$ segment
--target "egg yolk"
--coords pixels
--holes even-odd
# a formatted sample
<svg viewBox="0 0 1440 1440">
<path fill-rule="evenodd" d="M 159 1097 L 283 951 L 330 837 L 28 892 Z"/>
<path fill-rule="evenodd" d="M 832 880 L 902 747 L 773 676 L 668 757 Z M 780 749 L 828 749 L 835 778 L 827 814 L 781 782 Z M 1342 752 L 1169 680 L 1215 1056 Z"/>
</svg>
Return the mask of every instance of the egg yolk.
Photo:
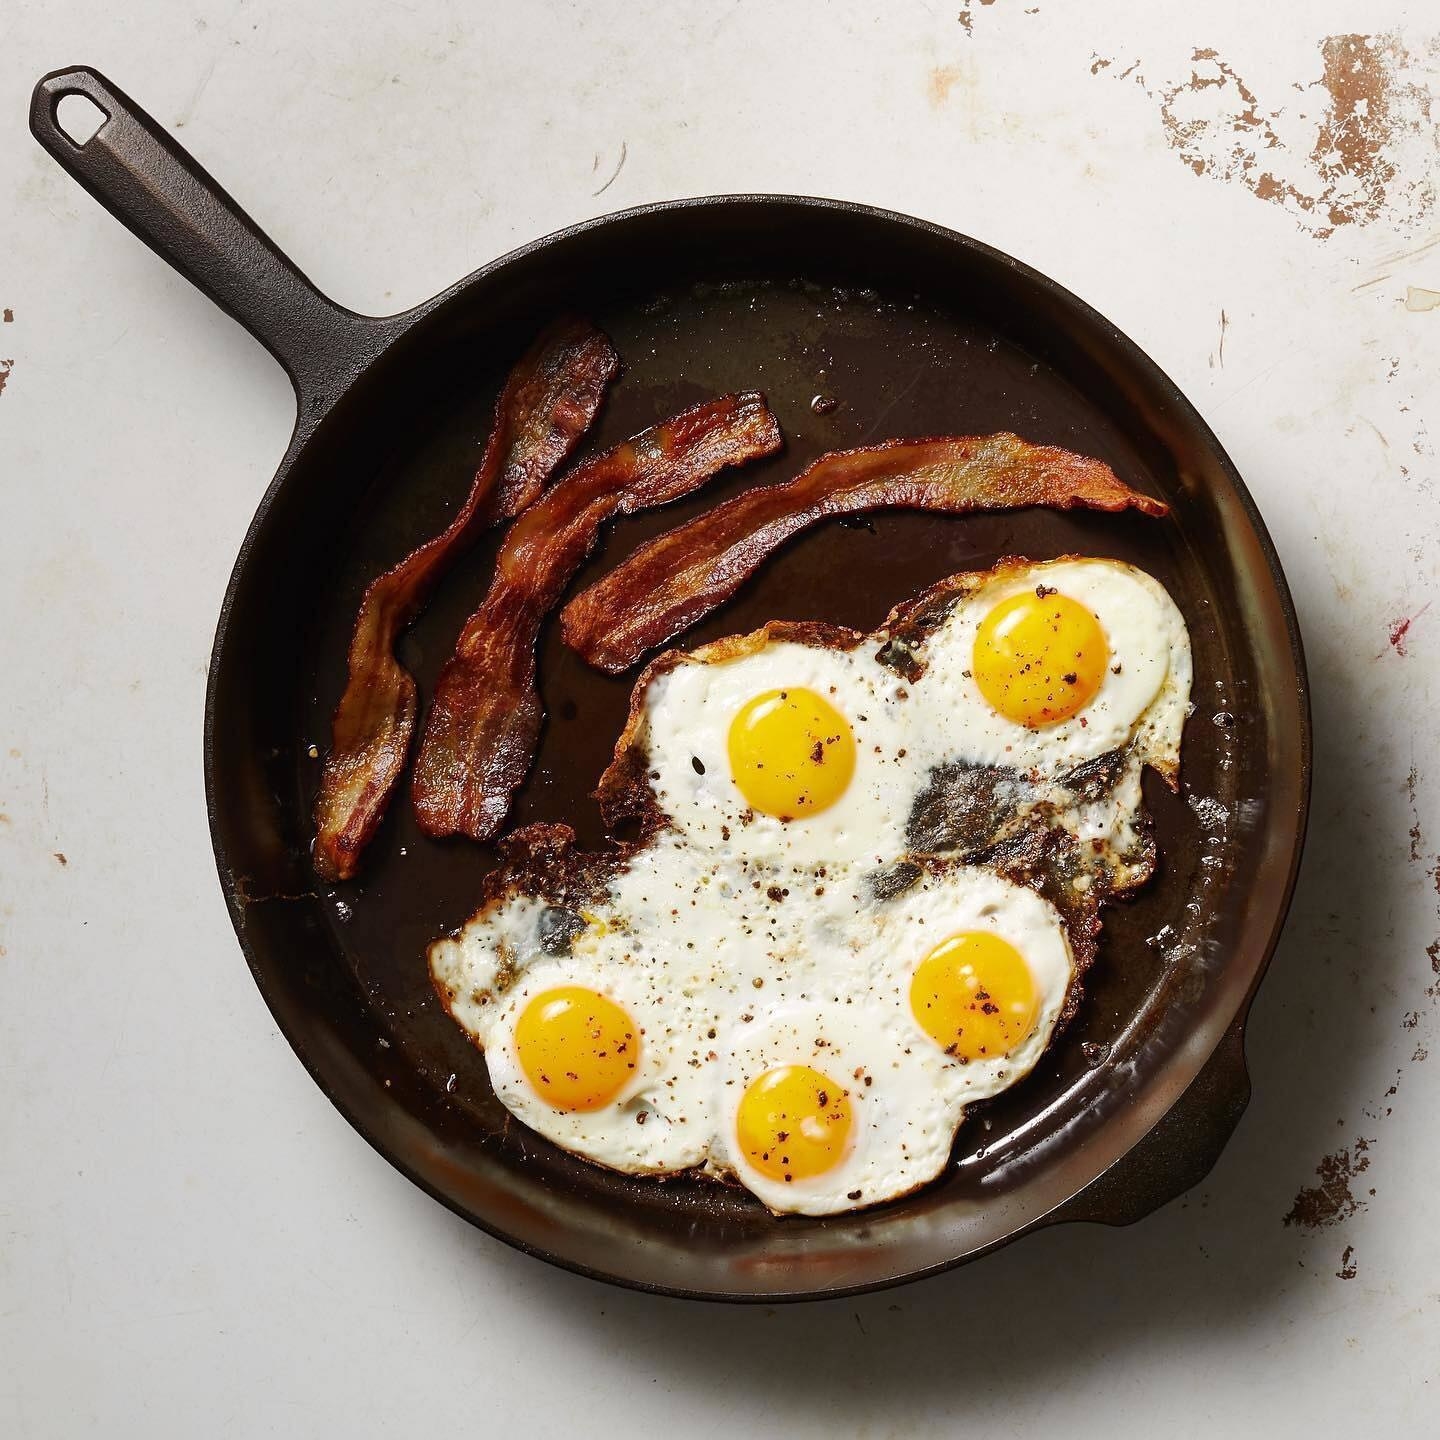
<svg viewBox="0 0 1440 1440">
<path fill-rule="evenodd" d="M 813 1068 L 802 1065 L 787 1065 L 767 1071 L 748 1086 L 737 1109 L 737 1136 L 740 1149 L 755 1170 L 772 1179 L 787 1182 L 812 1178 L 831 1170 L 843 1157 L 848 1145 L 854 1116 L 847 1091 Z"/>
<path fill-rule="evenodd" d="M 1007 598 L 987 614 L 977 630 L 972 659 L 972 672 L 984 698 L 1000 715 L 1029 728 L 1038 728 L 1070 718 L 1087 705 L 1100 689 L 1110 658 L 1108 643 L 1098 619 L 1086 606 L 1042 586 Z"/>
<path fill-rule="evenodd" d="M 526 1006 L 516 1022 L 514 1041 L 516 1055 L 527 1078 L 539 1096 L 556 1109 L 571 1111 L 594 1111 L 614 1101 L 636 1070 L 641 1049 L 637 1029 L 627 1011 L 606 996 L 583 986 L 561 986 L 536 995 Z"/>
<path fill-rule="evenodd" d="M 1039 1008 L 1039 995 L 1032 975 L 1022 956 L 1010 943 L 989 932 L 962 932 L 943 941 L 923 959 L 915 971 L 910 990 L 911 1009 L 919 1025 L 950 1055 L 965 1061 L 1000 1058 L 1009 1053 L 1033 1031 Z"/>
<path fill-rule="evenodd" d="M 786 821 L 825 811 L 843 795 L 853 775 L 856 759 L 854 735 L 844 716 L 820 694 L 806 687 L 791 687 L 755 695 L 736 714 L 729 729 L 728 748 L 733 778 L 750 808 Z"/>
</svg>

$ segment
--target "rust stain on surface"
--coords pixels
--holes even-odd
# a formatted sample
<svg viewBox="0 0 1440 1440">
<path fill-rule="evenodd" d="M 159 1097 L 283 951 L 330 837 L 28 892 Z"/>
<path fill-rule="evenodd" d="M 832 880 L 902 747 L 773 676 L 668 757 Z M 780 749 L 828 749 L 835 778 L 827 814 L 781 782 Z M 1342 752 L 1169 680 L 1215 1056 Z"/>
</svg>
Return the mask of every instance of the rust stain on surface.
<svg viewBox="0 0 1440 1440">
<path fill-rule="evenodd" d="M 6 307 L 0 315 L 0 320 L 4 323 L 13 323 L 14 319 L 14 313 L 12 308 Z"/>
<path fill-rule="evenodd" d="M 1402 174 L 1400 152 L 1407 141 L 1433 141 L 1438 129 L 1424 73 L 1440 53 L 1440 37 L 1416 49 L 1394 34 L 1339 34 L 1319 42 L 1319 77 L 1294 87 L 1302 98 L 1271 109 L 1215 48 L 1194 48 L 1188 77 L 1152 87 L 1134 65 L 1135 81 L 1158 103 L 1165 137 L 1195 174 L 1242 185 L 1259 198 L 1287 209 L 1315 237 L 1325 239 L 1341 226 L 1369 224 L 1385 216 L 1393 223 L 1415 223 L 1432 210 L 1437 193 L 1432 175 Z"/>
<path fill-rule="evenodd" d="M 4 359 L 0 361 L 0 394 L 3 394 L 5 388 L 13 369 L 14 363 L 13 359 Z"/>
<path fill-rule="evenodd" d="M 1309 1230 L 1326 1228 L 1352 1217 L 1366 1208 L 1366 1202 L 1356 1197 L 1350 1183 L 1367 1170 L 1370 1163 L 1367 1153 L 1370 1142 L 1358 1137 L 1351 1149 L 1343 1149 L 1322 1159 L 1316 1170 L 1319 1184 L 1299 1190 L 1291 1209 L 1283 1219 L 1286 1226 L 1296 1225 Z"/>
<path fill-rule="evenodd" d="M 961 78 L 960 68 L 956 66 L 938 66 L 930 71 L 927 84 L 927 94 L 931 105 L 937 108 L 944 104 L 954 86 Z"/>
</svg>

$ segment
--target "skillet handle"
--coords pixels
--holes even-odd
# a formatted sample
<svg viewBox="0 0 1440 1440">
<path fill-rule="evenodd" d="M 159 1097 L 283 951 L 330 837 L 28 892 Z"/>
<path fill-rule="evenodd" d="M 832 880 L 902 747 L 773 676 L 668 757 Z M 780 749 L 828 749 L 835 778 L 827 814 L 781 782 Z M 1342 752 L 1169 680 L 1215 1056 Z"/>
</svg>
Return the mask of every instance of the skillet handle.
<svg viewBox="0 0 1440 1440">
<path fill-rule="evenodd" d="M 1235 1130 L 1250 1098 L 1251 1087 L 1244 1047 L 1244 1012 L 1229 1027 L 1204 1068 L 1161 1120 L 1139 1144 L 1060 1209 L 1045 1218 L 1047 1224 L 1077 1221 L 1123 1225 L 1135 1223 L 1189 1190 L 1209 1174 Z"/>
<path fill-rule="evenodd" d="M 145 112 L 95 69 L 79 67 L 46 74 L 33 90 L 30 112 L 31 133 L 60 165 L 121 222 L 256 337 L 283 364 L 296 388 L 303 425 L 311 411 L 318 411 L 405 326 L 398 317 L 380 319 L 358 315 L 325 298 L 273 244 L 235 201 Z M 87 97 L 108 117 L 92 137 L 80 144 L 61 128 L 57 113 L 62 98 L 75 95 Z"/>
</svg>

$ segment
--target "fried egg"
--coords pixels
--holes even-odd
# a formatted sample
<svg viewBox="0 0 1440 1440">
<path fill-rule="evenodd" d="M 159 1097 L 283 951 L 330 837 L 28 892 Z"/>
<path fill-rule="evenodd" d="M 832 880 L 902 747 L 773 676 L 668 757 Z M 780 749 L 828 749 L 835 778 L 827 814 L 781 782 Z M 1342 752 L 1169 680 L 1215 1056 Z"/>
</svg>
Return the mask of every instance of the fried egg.
<svg viewBox="0 0 1440 1440">
<path fill-rule="evenodd" d="M 602 799 L 616 815 L 654 812 L 706 852 L 776 865 L 882 864 L 907 851 L 983 857 L 1033 819 L 1074 839 L 1077 865 L 1111 894 L 1140 884 L 1153 870 L 1153 847 L 1141 817 L 1141 775 L 1148 766 L 1175 784 L 1193 669 L 1186 623 L 1162 585 L 1135 567 L 1106 559 L 1066 559 L 1047 563 L 1003 562 L 987 574 L 955 576 L 897 612 L 871 637 L 833 627 L 777 624 L 752 634 L 661 657 L 641 676 L 615 764 L 602 782 Z"/>
<path fill-rule="evenodd" d="M 777 899 L 748 887 L 719 893 L 716 868 L 698 872 L 683 847 L 667 845 L 617 873 L 580 913 L 523 894 L 504 897 L 430 950 L 432 977 L 451 1014 L 484 1050 L 495 1095 L 522 1121 L 561 1147 L 628 1174 L 667 1174 L 698 1167 L 739 1181 L 774 1211 L 827 1215 L 908 1193 L 943 1171 L 966 1108 L 1026 1075 L 1047 1046 L 1075 976 L 1074 960 L 1059 912 L 1031 891 L 979 867 L 934 865 L 898 894 L 879 893 L 862 872 Z"/>
<path fill-rule="evenodd" d="M 653 797 L 678 830 L 704 849 L 793 864 L 867 861 L 874 864 L 893 857 L 902 843 L 907 783 L 902 720 L 904 680 L 860 650 L 765 636 L 718 642 L 656 673 L 646 695 L 644 743 Z"/>
<path fill-rule="evenodd" d="M 695 1169 L 739 1182 L 776 1213 L 832 1214 L 904 1195 L 943 1172 L 967 1109 L 1030 1073 L 1077 1002 L 1104 898 L 1142 882 L 1155 863 L 1139 785 L 1147 765 L 1175 783 L 1192 673 L 1188 634 L 1176 605 L 1153 578 L 1115 561 L 1071 559 L 954 577 L 896 611 L 870 636 L 822 625 L 772 625 L 755 634 L 661 657 L 642 674 L 600 798 L 611 827 L 639 819 L 642 837 L 605 856 L 581 856 L 561 826 L 518 832 L 511 864 L 491 878 L 488 901 L 460 931 L 430 947 L 430 970 L 442 1004 L 485 1053 L 495 1094 L 520 1120 L 565 1149 L 626 1173 L 662 1175 Z"/>
<path fill-rule="evenodd" d="M 1000 765 L 1054 777 L 1139 740 L 1150 763 L 1163 770 L 1176 762 L 1191 682 L 1191 660 L 1186 623 L 1159 582 L 1136 568 L 1111 560 L 1075 559 L 1036 565 L 1003 566 L 957 600 L 949 615 L 924 644 L 925 682 L 946 696 L 944 726 L 924 733 L 972 764 Z"/>
</svg>

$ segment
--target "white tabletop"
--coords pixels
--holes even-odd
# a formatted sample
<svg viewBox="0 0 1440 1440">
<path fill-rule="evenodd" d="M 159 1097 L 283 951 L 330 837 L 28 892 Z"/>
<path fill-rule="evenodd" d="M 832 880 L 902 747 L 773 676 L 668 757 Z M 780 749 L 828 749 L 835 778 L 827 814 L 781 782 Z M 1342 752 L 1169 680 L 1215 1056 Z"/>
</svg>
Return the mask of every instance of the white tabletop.
<svg viewBox="0 0 1440 1440">
<path fill-rule="evenodd" d="M 153 6 L 7 0 L 0 18 L 0 1241 L 0 1433 L 7 1437 L 473 1433 L 994 1435 L 1435 1434 L 1440 1348 L 1440 1007 L 1427 945 L 1440 957 L 1440 603 L 1440 466 L 1440 168 L 1422 93 L 1440 76 L 1440 16 L 1423 0 L 1188 0 L 884 5 L 417 3 L 181 0 Z M 361 311 L 406 307 L 519 242 L 602 211 L 666 197 L 746 188 L 856 198 L 941 221 L 1006 249 L 1072 287 L 1136 339 L 1198 404 L 1247 479 L 1281 552 L 1306 634 L 1318 729 L 1314 817 L 1297 903 L 1249 1028 L 1255 1099 L 1208 1182 L 1135 1228 L 1053 1230 L 943 1279 L 858 1300 L 775 1310 L 707 1307 L 620 1293 L 514 1254 L 441 1209 L 375 1155 L 320 1095 L 278 1034 L 241 961 L 215 878 L 203 810 L 199 720 L 212 627 L 234 552 L 294 420 L 289 383 L 260 348 L 105 214 L 23 133 L 27 91 L 42 71 L 82 61 L 100 67 L 183 140 L 326 291 Z M 1315 1229 L 1281 1223 L 1323 1159 L 1366 1142 L 1353 1212 Z"/>
</svg>

